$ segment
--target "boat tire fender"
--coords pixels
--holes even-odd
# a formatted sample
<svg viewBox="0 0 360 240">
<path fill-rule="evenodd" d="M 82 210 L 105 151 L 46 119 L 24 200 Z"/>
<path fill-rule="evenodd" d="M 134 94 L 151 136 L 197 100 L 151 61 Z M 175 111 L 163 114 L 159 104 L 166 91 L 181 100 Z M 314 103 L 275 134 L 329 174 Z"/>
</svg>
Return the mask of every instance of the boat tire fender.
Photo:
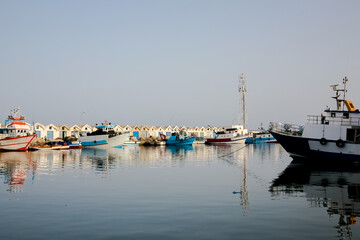
<svg viewBox="0 0 360 240">
<path fill-rule="evenodd" d="M 321 145 L 326 145 L 327 144 L 327 140 L 325 138 L 321 138 L 320 141 Z"/>
<path fill-rule="evenodd" d="M 340 139 L 336 141 L 336 145 L 340 148 L 343 148 L 345 146 L 345 142 L 342 140 Z"/>
</svg>

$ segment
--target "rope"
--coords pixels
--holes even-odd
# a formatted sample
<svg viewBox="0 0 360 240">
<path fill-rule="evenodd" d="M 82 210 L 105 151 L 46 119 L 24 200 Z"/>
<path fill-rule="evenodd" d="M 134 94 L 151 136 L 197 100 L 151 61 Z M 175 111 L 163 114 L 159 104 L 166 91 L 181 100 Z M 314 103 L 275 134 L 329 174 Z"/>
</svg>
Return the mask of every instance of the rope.
<svg viewBox="0 0 360 240">
<path fill-rule="evenodd" d="M 234 151 L 224 155 L 220 156 L 217 157 L 221 159 L 224 157 L 234 154 L 234 153 L 239 151 L 247 147 L 249 145 L 246 144 L 245 146 Z M 225 160 L 224 158 L 223 160 Z"/>
<path fill-rule="evenodd" d="M 269 183 L 269 182 L 260 177 L 256 174 L 247 168 L 245 170 L 247 175 L 250 176 L 255 179 L 255 181 L 261 185 L 263 187 L 268 187 Z M 232 155 L 237 152 L 242 150 L 249 146 L 247 143 L 246 145 L 229 153 L 224 155 L 218 156 L 219 159 L 225 160 L 225 161 L 230 163 L 229 159 L 224 158 L 231 155 Z M 235 164 L 237 165 L 244 169 L 244 166 L 241 164 Z M 235 192 L 234 194 L 238 192 L 233 191 Z M 234 164 L 234 162 L 231 163 Z"/>
</svg>

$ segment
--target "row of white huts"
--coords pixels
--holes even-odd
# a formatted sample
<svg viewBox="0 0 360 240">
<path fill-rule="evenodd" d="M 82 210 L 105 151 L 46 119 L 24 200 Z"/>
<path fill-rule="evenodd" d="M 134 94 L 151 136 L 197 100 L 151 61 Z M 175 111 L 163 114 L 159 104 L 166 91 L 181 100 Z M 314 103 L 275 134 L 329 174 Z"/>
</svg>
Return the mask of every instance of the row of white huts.
<svg viewBox="0 0 360 240">
<path fill-rule="evenodd" d="M 139 139 L 149 137 L 158 137 L 162 134 L 169 136 L 175 132 L 184 131 L 190 136 L 194 136 L 202 138 L 206 138 L 213 137 L 216 132 L 225 130 L 223 127 L 195 127 L 161 126 L 153 126 L 149 127 L 145 125 L 146 126 L 124 126 L 116 125 L 113 129 L 117 132 L 130 132 L 132 136 L 133 136 Z M 83 125 L 74 125 L 70 126 L 66 125 L 56 125 L 52 124 L 44 125 L 40 123 L 35 123 L 33 127 L 35 128 L 34 131 L 38 138 L 55 139 L 59 138 L 72 137 L 77 138 L 83 133 L 87 133 L 92 132 L 96 130 L 95 126 L 91 126 L 87 124 Z"/>
</svg>

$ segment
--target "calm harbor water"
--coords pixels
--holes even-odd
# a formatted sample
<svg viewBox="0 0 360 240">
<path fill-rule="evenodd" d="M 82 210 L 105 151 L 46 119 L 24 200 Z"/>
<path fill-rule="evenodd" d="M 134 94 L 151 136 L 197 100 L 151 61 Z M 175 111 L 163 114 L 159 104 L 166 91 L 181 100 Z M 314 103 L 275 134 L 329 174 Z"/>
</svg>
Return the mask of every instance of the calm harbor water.
<svg viewBox="0 0 360 240">
<path fill-rule="evenodd" d="M 24 153 L 18 152 L 0 153 L 0 239 L 360 239 L 359 219 L 360 213 L 360 167 L 355 164 L 349 167 L 309 165 L 294 162 L 278 143 L 255 145 L 210 146 L 200 145 L 185 148 L 167 147 L 143 147 L 127 146 L 121 149 L 101 150 L 91 150 L 41 151 Z"/>
</svg>

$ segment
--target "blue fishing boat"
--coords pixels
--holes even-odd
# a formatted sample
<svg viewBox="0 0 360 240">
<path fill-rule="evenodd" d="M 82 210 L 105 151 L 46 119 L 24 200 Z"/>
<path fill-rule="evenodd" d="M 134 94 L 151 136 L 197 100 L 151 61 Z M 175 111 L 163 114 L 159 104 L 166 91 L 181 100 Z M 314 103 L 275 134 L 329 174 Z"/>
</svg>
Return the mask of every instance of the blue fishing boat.
<svg viewBox="0 0 360 240">
<path fill-rule="evenodd" d="M 192 145 L 196 138 L 197 137 L 189 137 L 185 135 L 181 135 L 177 133 L 173 133 L 170 137 L 166 142 L 166 145 L 173 146 L 187 146 Z"/>
<path fill-rule="evenodd" d="M 253 136 L 246 139 L 245 144 L 250 144 L 267 143 L 276 143 L 277 141 L 268 131 L 262 130 L 261 132 L 257 133 L 253 133 Z"/>
</svg>

